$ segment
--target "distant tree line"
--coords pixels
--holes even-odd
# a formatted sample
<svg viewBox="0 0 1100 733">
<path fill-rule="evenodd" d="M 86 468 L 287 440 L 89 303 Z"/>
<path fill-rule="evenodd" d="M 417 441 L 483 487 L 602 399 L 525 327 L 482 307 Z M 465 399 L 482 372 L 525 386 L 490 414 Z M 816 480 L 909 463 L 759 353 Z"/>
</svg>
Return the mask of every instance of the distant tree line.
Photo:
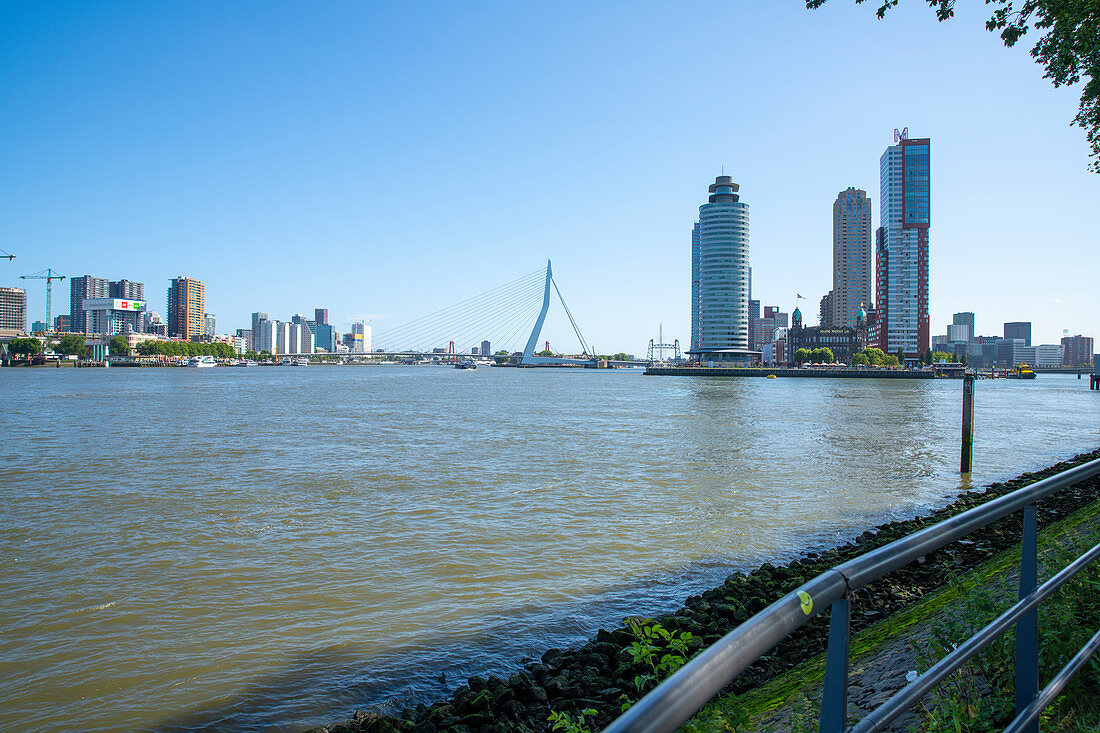
<svg viewBox="0 0 1100 733">
<path fill-rule="evenodd" d="M 872 347 L 868 347 L 854 355 L 851 360 L 851 364 L 857 366 L 879 366 L 886 367 L 899 366 L 901 363 L 897 356 L 892 354 L 888 355 L 880 349 Z"/>
<path fill-rule="evenodd" d="M 794 356 L 795 363 L 800 365 L 806 363 L 833 363 L 835 359 L 833 352 L 827 346 L 810 350 L 805 348 L 800 348 L 795 351 Z"/>
<path fill-rule="evenodd" d="M 234 347 L 228 343 L 220 342 L 205 343 L 166 341 L 146 341 L 137 345 L 137 353 L 143 356 L 189 357 L 209 355 L 218 358 L 234 358 L 236 354 Z"/>
</svg>

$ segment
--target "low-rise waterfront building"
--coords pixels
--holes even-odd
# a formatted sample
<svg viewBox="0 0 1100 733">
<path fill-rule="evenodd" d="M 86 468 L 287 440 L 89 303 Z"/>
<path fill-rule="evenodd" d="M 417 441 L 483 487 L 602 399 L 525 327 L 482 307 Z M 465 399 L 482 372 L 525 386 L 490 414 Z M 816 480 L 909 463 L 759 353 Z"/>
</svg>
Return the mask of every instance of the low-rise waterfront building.
<svg viewBox="0 0 1100 733">
<path fill-rule="evenodd" d="M 1061 344 L 1043 344 L 1031 347 L 1035 349 L 1035 355 L 1034 366 L 1042 368 L 1060 368 L 1063 364 L 1063 348 Z"/>
<path fill-rule="evenodd" d="M 801 312 L 797 307 L 793 313 L 792 325 L 786 332 L 786 342 L 785 346 L 789 362 L 793 360 L 794 354 L 800 349 L 812 350 L 822 348 L 829 348 L 838 362 L 849 363 L 855 354 L 867 347 L 866 311 L 861 308 L 857 315 L 857 327 L 826 326 L 804 327 Z"/>
</svg>

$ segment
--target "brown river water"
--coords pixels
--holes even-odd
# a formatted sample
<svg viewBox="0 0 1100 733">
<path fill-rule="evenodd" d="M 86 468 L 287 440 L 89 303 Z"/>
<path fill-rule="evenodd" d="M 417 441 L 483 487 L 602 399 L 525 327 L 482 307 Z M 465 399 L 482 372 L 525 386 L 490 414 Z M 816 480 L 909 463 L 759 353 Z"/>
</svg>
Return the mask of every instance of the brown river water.
<svg viewBox="0 0 1100 733">
<path fill-rule="evenodd" d="M 572 644 L 632 614 L 666 611 L 733 572 L 848 540 L 872 525 L 941 506 L 970 485 L 957 474 L 961 407 L 960 381 L 922 381 L 645 377 L 635 370 L 594 371 L 419 367 L 314 367 L 306 369 L 0 369 L 4 413 L 0 430 L 0 728 L 29 724 L 37 730 L 298 730 L 349 716 L 356 708 L 393 708 L 441 696 L 473 674 L 507 674 L 548 647 Z M 1041 376 L 1036 381 L 982 381 L 976 386 L 974 486 L 1002 480 L 1100 446 L 1100 395 L 1072 376 Z"/>
</svg>

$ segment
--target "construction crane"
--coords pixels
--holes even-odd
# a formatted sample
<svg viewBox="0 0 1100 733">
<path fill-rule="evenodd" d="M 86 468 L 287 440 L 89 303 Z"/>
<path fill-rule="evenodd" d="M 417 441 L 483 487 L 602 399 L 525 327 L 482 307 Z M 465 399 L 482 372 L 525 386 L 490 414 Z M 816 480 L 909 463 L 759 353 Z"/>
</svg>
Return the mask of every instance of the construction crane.
<svg viewBox="0 0 1100 733">
<path fill-rule="evenodd" d="M 20 276 L 20 279 L 35 279 L 46 280 L 47 284 L 46 289 L 46 318 L 47 328 L 52 328 L 51 313 L 52 281 L 57 280 L 64 280 L 66 276 L 58 274 L 51 269 L 47 269 L 31 275 Z"/>
<path fill-rule="evenodd" d="M 7 251 L 0 249 L 0 257 L 6 257 L 10 261 L 14 260 L 16 256 L 7 252 Z"/>
</svg>

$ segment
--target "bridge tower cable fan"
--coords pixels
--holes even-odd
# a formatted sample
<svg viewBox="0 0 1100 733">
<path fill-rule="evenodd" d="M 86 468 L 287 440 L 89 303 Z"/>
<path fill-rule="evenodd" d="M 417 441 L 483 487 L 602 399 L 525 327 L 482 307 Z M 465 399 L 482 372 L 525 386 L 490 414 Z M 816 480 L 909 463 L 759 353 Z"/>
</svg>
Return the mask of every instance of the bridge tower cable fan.
<svg viewBox="0 0 1100 733">
<path fill-rule="evenodd" d="M 522 355 L 521 363 L 525 365 L 552 364 L 589 364 L 596 357 L 580 332 L 575 319 L 564 299 L 553 277 L 551 261 L 547 260 L 546 270 L 542 304 L 533 328 Z M 589 358 L 583 359 L 577 359 L 536 356 L 534 352 L 550 305 L 551 285 L 557 294 L 565 312 L 582 348 L 582 355 Z"/>
</svg>

